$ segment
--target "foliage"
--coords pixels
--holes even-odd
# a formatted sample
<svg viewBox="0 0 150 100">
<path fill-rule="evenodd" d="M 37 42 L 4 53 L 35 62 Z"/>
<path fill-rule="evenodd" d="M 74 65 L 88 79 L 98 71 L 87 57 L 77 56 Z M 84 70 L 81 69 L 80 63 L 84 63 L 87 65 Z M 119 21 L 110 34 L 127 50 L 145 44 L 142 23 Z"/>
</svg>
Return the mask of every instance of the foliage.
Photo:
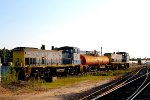
<svg viewBox="0 0 150 100">
<path fill-rule="evenodd" d="M 2 61 L 0 62 L 4 63 L 4 56 L 5 58 L 5 62 L 12 62 L 12 57 L 13 55 L 12 50 L 10 50 L 3 48 L 5 49 L 0 49 L 0 57 Z"/>
<path fill-rule="evenodd" d="M 2 84 L 6 84 L 14 81 L 17 81 L 17 78 L 15 69 L 13 67 L 9 67 L 8 71 L 3 75 L 2 76 Z"/>
</svg>

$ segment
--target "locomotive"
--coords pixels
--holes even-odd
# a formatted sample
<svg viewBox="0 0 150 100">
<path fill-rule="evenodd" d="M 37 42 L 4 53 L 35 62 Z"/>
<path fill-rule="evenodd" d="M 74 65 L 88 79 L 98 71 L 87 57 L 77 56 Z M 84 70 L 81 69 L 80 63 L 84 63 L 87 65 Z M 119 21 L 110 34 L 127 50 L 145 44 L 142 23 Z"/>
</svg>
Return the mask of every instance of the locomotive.
<svg viewBox="0 0 150 100">
<path fill-rule="evenodd" d="M 72 75 L 86 72 L 91 71 L 95 71 L 103 69 L 109 70 L 111 69 L 128 68 L 129 66 L 129 54 L 125 52 L 110 53 L 106 53 L 102 56 L 101 57 L 97 51 L 91 52 L 93 51 L 83 51 L 76 47 L 72 47 L 66 46 L 58 48 L 54 48 L 54 46 L 53 45 L 51 50 L 45 50 L 45 47 L 40 48 L 42 49 L 27 47 L 17 47 L 13 49 L 13 68 L 15 69 L 19 80 L 27 80 L 32 77 L 33 78 L 39 78 L 39 77 L 46 80 L 47 81 L 51 81 L 52 76 L 64 75 L 68 75 L 68 74 Z"/>
<path fill-rule="evenodd" d="M 130 58 L 128 53 L 124 52 L 115 52 L 117 53 L 113 52 L 115 53 L 105 53 L 104 56 L 95 55 L 91 55 L 83 54 L 85 55 L 80 55 L 81 62 L 81 66 L 82 65 L 85 67 L 83 68 L 87 70 L 86 71 L 96 70 L 100 70 L 105 69 L 103 70 L 108 70 L 112 69 L 110 70 L 121 69 L 125 69 L 129 68 L 129 58 Z"/>
</svg>

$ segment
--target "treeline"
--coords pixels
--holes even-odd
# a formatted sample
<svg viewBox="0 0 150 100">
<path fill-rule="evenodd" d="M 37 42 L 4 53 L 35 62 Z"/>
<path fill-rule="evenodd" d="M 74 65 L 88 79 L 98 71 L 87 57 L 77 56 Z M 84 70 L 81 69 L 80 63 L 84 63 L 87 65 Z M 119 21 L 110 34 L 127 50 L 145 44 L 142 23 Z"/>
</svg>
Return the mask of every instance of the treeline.
<svg viewBox="0 0 150 100">
<path fill-rule="evenodd" d="M 10 50 L 3 48 L 5 49 L 0 49 L 0 53 L 1 63 L 5 63 L 12 62 L 13 54 L 12 50 Z"/>
</svg>

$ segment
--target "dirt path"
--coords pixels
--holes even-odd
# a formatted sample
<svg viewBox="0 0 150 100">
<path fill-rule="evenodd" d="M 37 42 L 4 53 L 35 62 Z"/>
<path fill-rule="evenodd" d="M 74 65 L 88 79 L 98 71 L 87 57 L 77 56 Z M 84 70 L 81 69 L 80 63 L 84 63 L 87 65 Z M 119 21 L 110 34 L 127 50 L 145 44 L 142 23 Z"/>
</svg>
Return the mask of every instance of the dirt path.
<svg viewBox="0 0 150 100">
<path fill-rule="evenodd" d="M 36 91 L 32 92 L 28 93 L 29 92 L 25 93 L 19 93 L 18 91 L 18 94 L 14 93 L 13 93 L 2 87 L 0 87 L 0 100 L 60 100 L 65 99 L 65 95 L 66 96 L 69 94 L 79 93 L 90 89 L 97 86 L 104 84 L 110 81 L 111 80 L 105 80 L 101 81 L 93 82 L 92 83 L 89 81 L 85 81 L 75 84 L 71 86 L 67 86 L 59 88 L 53 89 L 49 89 L 48 91 L 44 91 L 40 92 L 42 91 L 34 92 Z"/>
</svg>

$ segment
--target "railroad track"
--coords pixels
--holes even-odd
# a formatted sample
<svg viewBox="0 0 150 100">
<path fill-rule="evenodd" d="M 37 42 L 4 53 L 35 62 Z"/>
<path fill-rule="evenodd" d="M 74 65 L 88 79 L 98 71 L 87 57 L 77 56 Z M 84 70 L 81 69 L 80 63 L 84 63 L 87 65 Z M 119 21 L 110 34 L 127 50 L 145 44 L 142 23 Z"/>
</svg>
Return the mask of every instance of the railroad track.
<svg viewBox="0 0 150 100">
<path fill-rule="evenodd" d="M 93 98 L 91 98 L 89 99 L 96 100 L 108 100 L 112 99 L 119 100 L 126 100 L 143 99 L 145 100 L 146 97 L 148 99 L 146 100 L 150 99 L 150 95 L 147 94 L 150 94 L 150 90 L 147 88 L 150 87 L 150 76 L 149 78 L 150 74 L 150 68 L 148 67 L 141 70 L 144 70 L 140 72 L 142 72 L 142 74 L 138 72 L 140 74 L 133 75 L 135 76 L 131 78 L 118 85 L 111 89 L 103 93 L 98 95 Z"/>
<path fill-rule="evenodd" d="M 146 94 L 150 92 L 148 92 L 149 90 L 148 86 L 149 88 L 150 86 L 150 76 L 149 78 L 150 74 L 149 76 L 150 72 L 149 70 L 150 68 L 147 69 L 147 74 L 145 79 L 139 88 L 126 100 L 140 99 L 150 99 L 150 95 L 148 95 Z M 144 91 L 144 89 L 145 89 L 145 90 Z"/>
<path fill-rule="evenodd" d="M 135 99 L 142 100 L 144 97 L 144 100 L 150 100 L 150 83 L 148 83 L 143 89 L 145 90 L 141 91 L 140 95 L 137 95 Z"/>
<path fill-rule="evenodd" d="M 74 99 L 87 100 L 92 99 L 96 97 L 101 94 L 106 93 L 104 92 L 108 91 L 113 88 L 119 85 L 120 84 L 122 84 L 129 81 L 133 79 L 139 75 L 140 75 L 145 71 L 144 68 L 145 67 L 143 67 L 139 69 L 134 71 L 131 73 L 130 73 L 122 78 L 118 80 L 116 80 L 103 86 L 100 86 L 95 88 L 90 91 L 86 91 L 85 93 L 78 94 L 73 97 L 74 98 L 68 98 L 70 99 Z"/>
</svg>

